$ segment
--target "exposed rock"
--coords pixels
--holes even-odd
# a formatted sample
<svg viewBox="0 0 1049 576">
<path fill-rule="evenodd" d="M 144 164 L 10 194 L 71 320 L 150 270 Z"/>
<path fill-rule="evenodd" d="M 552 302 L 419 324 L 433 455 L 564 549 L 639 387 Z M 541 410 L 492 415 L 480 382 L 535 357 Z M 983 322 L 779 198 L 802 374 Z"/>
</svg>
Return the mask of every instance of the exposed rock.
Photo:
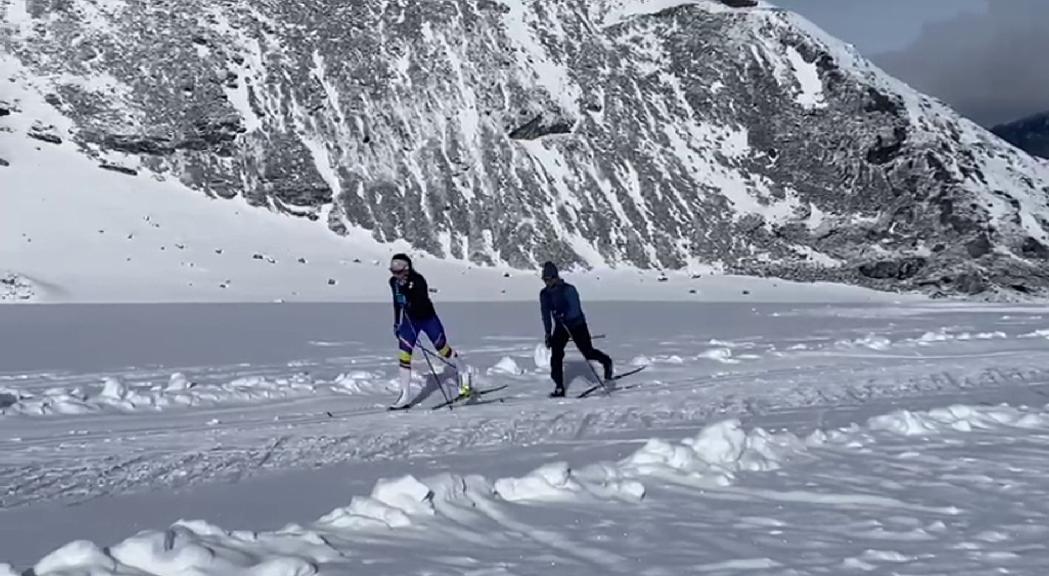
<svg viewBox="0 0 1049 576">
<path fill-rule="evenodd" d="M 111 171 L 121 173 L 127 175 L 134 176 L 138 176 L 138 171 L 134 169 L 122 166 L 104 162 L 99 165 L 100 168 Z"/>
<path fill-rule="evenodd" d="M 889 260 L 861 265 L 859 269 L 861 273 L 865 276 L 876 279 L 888 279 L 905 280 L 914 277 L 926 264 L 926 259 L 919 257 L 913 257 L 900 260 Z"/>
<path fill-rule="evenodd" d="M 0 302 L 9 301 L 30 301 L 37 297 L 37 290 L 33 283 L 24 277 L 17 274 L 4 272 L 0 272 Z"/>
<path fill-rule="evenodd" d="M 572 127 L 572 123 L 566 120 L 559 119 L 547 120 L 545 114 L 538 114 L 532 120 L 512 131 L 509 135 L 510 139 L 521 140 L 533 140 L 546 136 L 556 134 L 567 134 L 571 132 Z"/>
<path fill-rule="evenodd" d="M 974 258 L 979 258 L 991 252 L 993 248 L 993 245 L 986 234 L 981 234 L 966 244 L 966 249 L 970 257 Z"/>
<path fill-rule="evenodd" d="M 1049 168 L 931 100 L 881 74 L 845 45 L 781 10 L 725 10 L 757 6 L 753 0 L 683 3 L 664 10 L 624 14 L 619 0 L 553 0 L 508 5 L 498 0 L 429 0 L 383 10 L 381 0 L 294 2 L 175 0 L 127 4 L 118 12 L 84 19 L 89 0 L 30 3 L 32 18 L 6 46 L 33 73 L 55 79 L 54 99 L 74 124 L 73 138 L 87 149 L 139 155 L 142 169 L 165 173 L 214 198 L 241 197 L 254 206 L 317 221 L 339 235 L 360 227 L 381 241 L 404 241 L 422 253 L 529 269 L 545 259 L 586 267 L 600 260 L 659 270 L 679 269 L 694 261 L 716 264 L 727 271 L 947 294 L 1037 292 L 1049 282 L 1039 270 L 1049 258 L 1038 229 L 1049 230 Z M 101 89 L 84 78 L 106 78 Z M 35 132 L 59 140 L 53 129 Z"/>
<path fill-rule="evenodd" d="M 1025 257 L 1041 259 L 1049 259 L 1049 247 L 1032 237 L 1028 237 L 1024 239 L 1021 249 L 1022 253 Z"/>
<path fill-rule="evenodd" d="M 34 139 L 52 144 L 62 144 L 62 138 L 54 134 L 47 132 L 43 132 L 31 130 L 27 132 L 27 136 Z"/>
</svg>

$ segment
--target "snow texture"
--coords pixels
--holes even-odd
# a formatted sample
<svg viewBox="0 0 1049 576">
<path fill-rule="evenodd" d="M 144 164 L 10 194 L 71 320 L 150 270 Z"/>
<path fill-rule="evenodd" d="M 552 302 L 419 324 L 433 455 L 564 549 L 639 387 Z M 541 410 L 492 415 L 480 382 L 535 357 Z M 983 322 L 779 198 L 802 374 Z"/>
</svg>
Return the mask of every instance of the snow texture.
<svg viewBox="0 0 1049 576">
<path fill-rule="evenodd" d="M 823 572 L 863 566 L 929 574 L 954 569 L 981 573 L 1004 562 L 1021 575 L 1045 563 L 1035 546 L 1045 533 L 1016 527 L 1043 525 L 1044 436 L 1049 436 L 1045 307 L 936 304 L 586 303 L 597 346 L 615 358 L 618 372 L 640 364 L 648 369 L 615 383 L 611 395 L 550 400 L 547 358 L 534 303 L 441 305 L 450 340 L 468 364 L 480 389 L 506 384 L 506 389 L 450 411 L 429 411 L 442 398 L 424 360 L 416 355 L 413 388 L 421 405 L 404 414 L 385 410 L 397 392 L 396 345 L 389 328 L 389 305 L 233 305 L 18 306 L 0 308 L 0 447 L 3 451 L 0 557 L 23 571 L 35 565 L 38 573 L 297 573 L 381 570 L 386 573 L 499 569 L 512 573 L 609 573 L 642 563 L 674 573 L 688 569 Z M 570 345 L 565 367 L 570 396 L 593 383 L 593 374 Z M 448 383 L 454 372 L 438 369 L 437 381 Z M 82 334 L 103 335 L 85 349 Z"/>
<path fill-rule="evenodd" d="M 1009 480 L 1016 474 L 999 471 L 996 479 L 982 474 L 1017 457 L 1015 452 L 974 451 L 966 461 L 946 460 L 927 452 L 930 470 L 908 464 L 922 452 L 940 446 L 1000 445 L 1018 427 L 1043 436 L 1049 432 L 1049 411 L 1009 406 L 954 405 L 928 411 L 897 411 L 837 430 L 818 429 L 805 436 L 744 428 L 736 418 L 720 421 L 677 443 L 654 438 L 622 460 L 589 465 L 577 473 L 564 462 L 546 464 L 519 478 L 441 475 L 420 480 L 412 476 L 378 480 L 371 493 L 304 526 L 290 525 L 275 531 L 226 530 L 202 521 L 180 521 L 163 531 L 145 530 L 106 549 L 84 539 L 64 545 L 35 563 L 32 573 L 38 576 L 74 574 L 169 574 L 298 576 L 352 570 L 383 540 L 387 547 L 428 540 L 449 543 L 468 538 L 462 528 L 484 537 L 461 554 L 479 568 L 489 563 L 476 557 L 504 557 L 502 573 L 526 573 L 562 553 L 569 565 L 555 573 L 599 573 L 635 560 L 670 571 L 696 561 L 703 570 L 780 570 L 794 565 L 793 573 L 818 573 L 825 569 L 902 570 L 919 573 L 953 568 L 980 571 L 1006 562 L 1015 573 L 1031 574 L 1045 554 L 1028 545 L 1045 534 L 1037 525 L 1007 536 L 1022 525 L 1022 503 L 1011 500 Z M 665 527 L 659 534 L 624 540 L 599 537 L 580 547 L 572 523 L 550 528 L 565 514 L 604 515 L 606 522 L 586 528 L 600 535 L 609 527 L 646 527 L 660 515 L 684 518 L 706 508 L 690 529 Z M 978 491 L 1006 508 L 981 522 L 979 502 L 962 498 L 949 503 L 916 486 L 906 502 L 895 497 L 904 488 L 892 478 L 919 480 L 931 477 L 934 470 L 958 495 Z M 880 484 L 867 484 L 864 493 L 832 492 L 794 487 L 809 478 L 843 488 L 859 471 L 885 478 Z M 684 536 L 698 537 L 717 526 L 755 536 L 736 546 L 714 539 L 699 552 Z M 384 560 L 386 570 L 411 569 L 418 551 L 409 550 Z M 509 546 L 528 548 L 545 545 L 544 558 L 510 552 Z M 870 467 L 871 458 L 894 458 L 896 472 Z M 441 555 L 427 558 L 450 569 L 459 562 Z M 839 468 L 829 479 L 813 473 L 830 465 Z M 804 523 L 805 514 L 827 515 L 819 524 Z M 1045 484 L 1028 475 L 1025 492 Z M 800 541 L 793 546 L 781 546 L 788 531 Z M 723 514 L 726 500 L 740 513 L 730 516 Z M 797 555 L 797 546 L 810 550 L 802 562 Z M 967 550 L 963 555 L 946 553 L 951 549 Z M 1026 545 L 1024 557 L 1012 551 Z M 919 434 L 922 440 L 898 440 Z"/>
</svg>

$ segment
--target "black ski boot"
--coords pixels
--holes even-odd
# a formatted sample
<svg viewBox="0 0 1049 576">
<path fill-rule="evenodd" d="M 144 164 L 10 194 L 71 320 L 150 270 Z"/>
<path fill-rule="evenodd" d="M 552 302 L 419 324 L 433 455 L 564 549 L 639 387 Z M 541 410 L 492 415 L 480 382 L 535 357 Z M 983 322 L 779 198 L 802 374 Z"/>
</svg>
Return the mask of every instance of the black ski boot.
<svg viewBox="0 0 1049 576">
<path fill-rule="evenodd" d="M 549 397 L 556 398 L 565 397 L 565 390 L 563 386 L 556 386 L 553 392 L 549 394 Z"/>
<path fill-rule="evenodd" d="M 611 361 L 606 365 L 604 367 L 604 379 L 606 382 L 612 380 L 613 376 L 613 364 Z"/>
</svg>

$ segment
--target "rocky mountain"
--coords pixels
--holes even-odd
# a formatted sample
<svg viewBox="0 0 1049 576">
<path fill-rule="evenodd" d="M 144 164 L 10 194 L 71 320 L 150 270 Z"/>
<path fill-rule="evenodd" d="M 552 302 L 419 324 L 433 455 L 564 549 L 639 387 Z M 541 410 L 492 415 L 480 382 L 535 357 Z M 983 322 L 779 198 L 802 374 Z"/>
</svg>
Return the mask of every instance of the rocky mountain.
<svg viewBox="0 0 1049 576">
<path fill-rule="evenodd" d="M 1034 294 L 1049 288 L 1049 169 L 939 103 L 892 79 L 842 43 L 796 15 L 750 0 L 360 0 L 356 2 L 252 0 L 6 0 L 4 46 L 28 71 L 6 80 L 31 84 L 76 125 L 69 134 L 38 125 L 26 137 L 72 139 L 103 166 L 135 178 L 172 178 L 215 198 L 243 198 L 256 207 L 301 215 L 341 235 L 364 229 L 381 242 L 402 238 L 434 256 L 531 268 L 549 257 L 568 264 L 674 269 L 702 263 L 729 272 L 851 282 L 886 289 L 916 289 L 945 294 Z"/>
<path fill-rule="evenodd" d="M 1049 111 L 1012 122 L 995 126 L 991 131 L 995 134 L 1032 155 L 1047 159 L 1049 159 Z"/>
</svg>

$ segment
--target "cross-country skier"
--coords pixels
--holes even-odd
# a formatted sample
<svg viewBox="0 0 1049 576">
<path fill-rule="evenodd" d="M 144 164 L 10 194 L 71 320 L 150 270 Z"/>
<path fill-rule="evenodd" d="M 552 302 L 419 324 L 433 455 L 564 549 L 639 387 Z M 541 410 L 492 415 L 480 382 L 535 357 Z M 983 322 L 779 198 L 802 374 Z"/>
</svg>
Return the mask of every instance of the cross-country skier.
<svg viewBox="0 0 1049 576">
<path fill-rule="evenodd" d="M 570 338 L 574 341 L 576 346 L 588 361 L 596 360 L 601 363 L 604 369 L 604 380 L 610 380 L 613 375 L 613 362 L 607 355 L 593 347 L 587 321 L 582 309 L 576 288 L 559 277 L 558 268 L 551 262 L 545 262 L 542 268 L 542 278 L 546 286 L 540 293 L 541 312 L 545 331 L 545 344 L 548 349 L 552 349 L 551 362 L 551 377 L 556 386 L 550 397 L 563 397 L 565 393 L 563 378 L 563 363 L 565 348 Z"/>
<path fill-rule="evenodd" d="M 392 257 L 390 268 L 391 276 L 389 283 L 393 297 L 395 319 L 394 332 L 399 341 L 400 387 L 400 396 L 391 408 L 403 408 L 410 403 L 411 365 L 414 349 L 420 334 L 425 333 L 439 353 L 441 357 L 453 363 L 458 373 L 458 391 L 461 396 L 469 396 L 471 392 L 469 375 L 464 364 L 457 353 L 448 345 L 445 331 L 429 296 L 428 286 L 424 277 L 415 271 L 409 257 L 404 254 L 397 254 Z"/>
</svg>

